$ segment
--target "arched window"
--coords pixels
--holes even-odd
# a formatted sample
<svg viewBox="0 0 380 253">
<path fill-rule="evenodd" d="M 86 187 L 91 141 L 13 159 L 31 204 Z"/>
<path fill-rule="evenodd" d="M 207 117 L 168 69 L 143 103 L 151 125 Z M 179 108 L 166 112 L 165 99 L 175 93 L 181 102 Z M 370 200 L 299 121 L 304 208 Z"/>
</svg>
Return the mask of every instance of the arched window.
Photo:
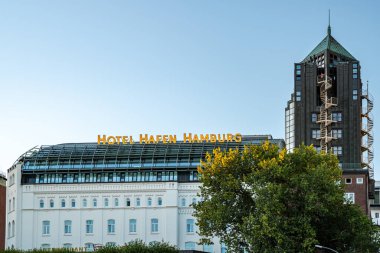
<svg viewBox="0 0 380 253">
<path fill-rule="evenodd" d="M 87 199 L 83 199 L 82 202 L 83 207 L 87 207 Z"/>
<path fill-rule="evenodd" d="M 104 201 L 104 206 L 107 207 L 108 207 L 109 203 L 109 202 L 108 198 L 105 198 Z"/>
<path fill-rule="evenodd" d="M 150 196 L 147 201 L 147 205 L 150 206 L 152 206 L 152 199 Z"/>
<path fill-rule="evenodd" d="M 11 236 L 11 231 L 12 227 L 11 229 L 11 224 L 9 221 L 8 226 L 8 238 L 12 237 Z"/>
<path fill-rule="evenodd" d="M 116 242 L 106 242 L 105 246 L 108 247 L 116 247 Z"/>
<path fill-rule="evenodd" d="M 54 206 L 54 200 L 52 199 L 50 199 L 50 208 L 53 208 Z"/>
<path fill-rule="evenodd" d="M 181 206 L 184 207 L 186 206 L 186 200 L 187 199 L 183 198 L 181 200 Z"/>
<path fill-rule="evenodd" d="M 15 209 L 15 203 L 16 205 L 15 201 L 15 197 L 13 197 L 13 205 L 12 206 L 14 211 Z"/>
<path fill-rule="evenodd" d="M 185 242 L 185 250 L 195 250 L 196 244 L 195 242 Z"/>
<path fill-rule="evenodd" d="M 64 208 L 65 206 L 65 199 L 62 199 L 61 202 L 61 207 Z"/>
<path fill-rule="evenodd" d="M 162 202 L 163 203 L 161 196 L 160 198 L 159 196 L 157 202 L 158 206 L 162 206 Z"/>
<path fill-rule="evenodd" d="M 15 222 L 13 219 L 12 224 L 12 236 L 15 236 Z"/>
<path fill-rule="evenodd" d="M 209 252 L 210 253 L 214 252 L 213 249 L 213 245 L 211 244 L 204 244 L 203 247 L 203 251 L 205 252 Z"/>
<path fill-rule="evenodd" d="M 40 208 L 44 208 L 44 200 L 41 199 L 40 202 Z"/>
<path fill-rule="evenodd" d="M 131 206 L 131 203 L 130 198 L 127 198 L 126 201 L 126 205 L 127 207 Z"/>
<path fill-rule="evenodd" d="M 76 204 L 76 203 L 75 199 L 72 199 L 71 202 L 71 207 L 74 208 L 75 208 Z"/>
<path fill-rule="evenodd" d="M 9 199 L 8 204 L 8 212 L 11 212 L 12 211 L 11 207 L 12 209 L 12 203 L 11 199 Z"/>
<path fill-rule="evenodd" d="M 107 231 L 110 235 L 111 234 L 115 233 L 115 220 L 113 219 L 109 219 L 108 222 Z"/>
<path fill-rule="evenodd" d="M 93 207 L 97 207 L 97 199 L 95 197 L 93 200 Z"/>
<path fill-rule="evenodd" d="M 85 247 L 86 252 L 93 252 L 94 250 L 94 244 L 92 243 L 87 243 L 86 242 Z"/>
<path fill-rule="evenodd" d="M 63 244 L 63 248 L 67 249 L 71 249 L 72 248 L 72 244 L 68 243 L 64 243 L 66 244 Z"/>
<path fill-rule="evenodd" d="M 41 247 L 41 249 L 47 250 L 50 249 L 50 244 L 42 244 Z"/>
<path fill-rule="evenodd" d="M 114 201 L 114 206 L 117 207 L 119 206 L 119 202 L 118 198 L 115 198 Z"/>
<path fill-rule="evenodd" d="M 137 198 L 136 201 L 136 206 L 140 206 L 140 198 Z"/>
</svg>

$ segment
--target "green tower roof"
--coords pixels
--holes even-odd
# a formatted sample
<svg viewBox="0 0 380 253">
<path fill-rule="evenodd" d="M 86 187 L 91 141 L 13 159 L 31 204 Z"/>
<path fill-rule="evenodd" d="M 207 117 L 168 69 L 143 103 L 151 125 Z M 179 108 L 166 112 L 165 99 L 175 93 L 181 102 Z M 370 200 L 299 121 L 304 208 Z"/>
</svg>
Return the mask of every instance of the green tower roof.
<svg viewBox="0 0 380 253">
<path fill-rule="evenodd" d="M 317 55 L 324 51 L 328 50 L 352 60 L 356 60 L 354 56 L 353 56 L 335 39 L 331 34 L 331 28 L 329 25 L 328 29 L 328 33 L 326 37 L 312 50 L 302 62 L 306 62 L 310 59 L 309 58 L 315 55 Z"/>
</svg>

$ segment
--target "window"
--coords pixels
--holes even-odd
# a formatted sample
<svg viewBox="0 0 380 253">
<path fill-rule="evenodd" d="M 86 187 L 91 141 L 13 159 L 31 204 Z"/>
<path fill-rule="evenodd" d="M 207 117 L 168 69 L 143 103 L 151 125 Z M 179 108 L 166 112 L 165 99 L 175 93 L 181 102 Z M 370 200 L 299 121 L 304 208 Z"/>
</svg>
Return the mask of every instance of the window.
<svg viewBox="0 0 380 253">
<path fill-rule="evenodd" d="M 65 220 L 64 223 L 64 234 L 71 234 L 72 221 L 70 220 Z"/>
<path fill-rule="evenodd" d="M 131 206 L 131 203 L 130 198 L 127 198 L 126 201 L 126 205 L 127 207 Z"/>
<path fill-rule="evenodd" d="M 301 80 L 301 65 L 296 65 L 296 80 Z"/>
<path fill-rule="evenodd" d="M 363 178 L 357 178 L 356 181 L 357 184 L 363 184 L 364 182 Z"/>
<path fill-rule="evenodd" d="M 8 212 L 11 212 L 12 211 L 11 207 L 12 207 L 11 199 L 9 199 L 8 204 Z"/>
<path fill-rule="evenodd" d="M 213 253 L 214 252 L 213 249 L 213 245 L 209 244 L 204 244 L 203 247 L 203 251 L 206 252 Z"/>
<path fill-rule="evenodd" d="M 186 206 L 186 200 L 187 199 L 183 198 L 181 200 L 181 206 L 184 207 Z"/>
<path fill-rule="evenodd" d="M 186 232 L 189 233 L 193 233 L 194 231 L 194 219 L 187 219 L 186 222 Z"/>
<path fill-rule="evenodd" d="M 332 120 L 337 122 L 341 122 L 342 120 L 342 113 L 338 112 L 336 113 L 332 113 Z"/>
<path fill-rule="evenodd" d="M 16 206 L 15 197 L 13 197 L 13 202 L 12 207 L 14 211 L 15 209 L 15 204 Z"/>
<path fill-rule="evenodd" d="M 344 195 L 346 203 L 350 203 L 354 204 L 355 202 L 355 193 L 350 192 L 346 192 L 348 193 L 344 193 L 346 194 Z"/>
<path fill-rule="evenodd" d="M 342 138 L 342 129 L 333 129 L 332 131 L 332 135 L 333 137 L 338 139 Z"/>
<path fill-rule="evenodd" d="M 312 129 L 312 138 L 315 139 L 319 139 L 320 137 L 320 129 L 316 130 L 318 129 L 314 129 L 313 131 Z"/>
<path fill-rule="evenodd" d="M 195 250 L 196 243 L 194 242 L 185 242 L 185 250 Z"/>
<path fill-rule="evenodd" d="M 225 244 L 223 242 L 221 245 L 221 253 L 227 253 L 227 248 Z"/>
<path fill-rule="evenodd" d="M 50 208 L 54 208 L 54 200 L 52 199 L 50 199 Z"/>
<path fill-rule="evenodd" d="M 72 199 L 71 202 L 71 207 L 74 208 L 75 208 L 76 204 L 76 203 L 75 199 Z"/>
<path fill-rule="evenodd" d="M 118 198 L 115 198 L 114 201 L 114 206 L 117 207 L 119 206 L 119 202 Z"/>
<path fill-rule="evenodd" d="M 358 65 L 359 64 L 355 63 L 353 65 L 353 79 L 357 79 L 358 75 Z"/>
<path fill-rule="evenodd" d="M 140 206 L 140 198 L 137 198 L 136 201 L 136 206 Z"/>
<path fill-rule="evenodd" d="M 197 203 L 197 199 L 196 198 L 192 198 L 192 204 L 196 204 Z"/>
<path fill-rule="evenodd" d="M 316 121 L 317 123 L 317 113 L 312 113 L 311 116 L 311 121 L 315 123 Z"/>
<path fill-rule="evenodd" d="M 332 150 L 333 154 L 338 155 L 342 155 L 342 146 L 334 146 L 336 147 L 332 147 Z"/>
<path fill-rule="evenodd" d="M 163 202 L 162 203 L 162 198 L 160 197 L 158 197 L 157 204 L 158 206 L 162 206 Z"/>
<path fill-rule="evenodd" d="M 41 199 L 40 202 L 39 206 L 41 207 L 39 208 L 44 208 L 44 200 Z"/>
<path fill-rule="evenodd" d="M 379 213 L 377 213 L 379 212 L 375 213 L 375 218 L 379 218 Z"/>
<path fill-rule="evenodd" d="M 110 234 L 114 234 L 115 232 L 115 220 L 113 219 L 109 219 L 108 221 L 107 232 Z"/>
<path fill-rule="evenodd" d="M 108 207 L 109 203 L 109 202 L 108 198 L 105 198 L 104 201 L 104 206 L 107 207 Z"/>
<path fill-rule="evenodd" d="M 15 236 L 15 222 L 13 219 L 12 224 L 12 236 Z"/>
<path fill-rule="evenodd" d="M 154 218 L 152 219 L 151 220 L 151 232 L 154 233 L 158 233 L 158 219 Z"/>
<path fill-rule="evenodd" d="M 353 89 L 353 100 L 357 100 L 358 96 L 358 90 L 357 89 Z"/>
<path fill-rule="evenodd" d="M 41 249 L 47 250 L 50 249 L 50 244 L 42 244 L 41 247 Z"/>
<path fill-rule="evenodd" d="M 61 202 L 61 207 L 64 208 L 65 206 L 65 199 L 62 199 Z"/>
<path fill-rule="evenodd" d="M 82 202 L 83 207 L 87 207 L 87 199 L 83 199 Z"/>
<path fill-rule="evenodd" d="M 50 221 L 46 221 L 46 220 L 42 222 L 42 234 L 45 235 L 49 235 L 50 233 Z"/>
<path fill-rule="evenodd" d="M 301 91 L 296 91 L 296 100 L 297 102 L 301 101 Z"/>
<path fill-rule="evenodd" d="M 137 223 L 136 219 L 130 219 L 129 222 L 129 232 L 132 233 L 136 233 L 136 227 Z"/>
<path fill-rule="evenodd" d="M 351 184 L 352 183 L 352 179 L 350 178 L 345 178 L 345 183 L 347 184 Z"/>
<path fill-rule="evenodd" d="M 150 206 L 152 206 L 152 199 L 150 196 L 147 201 L 147 205 Z"/>
<path fill-rule="evenodd" d="M 92 243 L 86 243 L 85 246 L 85 251 L 88 252 L 93 252 L 94 250 L 94 244 Z"/>
<path fill-rule="evenodd" d="M 64 243 L 66 244 L 63 244 L 63 248 L 67 249 L 71 249 L 72 248 L 72 244 L 68 243 Z"/>
<path fill-rule="evenodd" d="M 116 247 L 116 242 L 108 242 L 104 245 L 107 247 Z"/>
<path fill-rule="evenodd" d="M 11 224 L 9 221 L 8 226 L 8 238 L 10 238 L 12 234 L 11 233 L 11 228 L 12 230 L 11 225 Z"/>
<path fill-rule="evenodd" d="M 97 207 L 97 199 L 95 197 L 93 200 L 93 207 Z"/>
<path fill-rule="evenodd" d="M 86 220 L 86 233 L 88 234 L 92 234 L 93 232 L 93 220 Z"/>
</svg>

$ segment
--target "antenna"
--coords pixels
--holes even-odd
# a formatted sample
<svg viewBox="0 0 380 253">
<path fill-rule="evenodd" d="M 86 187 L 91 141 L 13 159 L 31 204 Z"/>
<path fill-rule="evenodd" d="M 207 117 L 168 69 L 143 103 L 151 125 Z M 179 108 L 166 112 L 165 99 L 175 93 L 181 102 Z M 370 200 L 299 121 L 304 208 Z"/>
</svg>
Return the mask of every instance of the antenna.
<svg viewBox="0 0 380 253">
<path fill-rule="evenodd" d="M 329 26 L 327 28 L 327 34 L 330 35 L 331 35 L 331 31 L 330 20 L 330 8 L 329 11 Z"/>
</svg>

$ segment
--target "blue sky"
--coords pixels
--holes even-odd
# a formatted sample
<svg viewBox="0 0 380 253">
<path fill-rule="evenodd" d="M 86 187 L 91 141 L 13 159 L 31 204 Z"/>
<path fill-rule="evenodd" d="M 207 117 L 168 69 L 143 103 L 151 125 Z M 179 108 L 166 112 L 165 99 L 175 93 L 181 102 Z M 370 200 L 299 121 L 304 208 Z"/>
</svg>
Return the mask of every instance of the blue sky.
<svg viewBox="0 0 380 253">
<path fill-rule="evenodd" d="M 375 98 L 374 116 L 379 112 L 376 98 L 380 98 L 379 52 L 380 38 L 380 1 L 162 1 L 115 1 L 79 0 L 13 1 L 0 2 L 0 142 L 0 170 L 5 171 L 22 153 L 35 146 L 71 142 L 96 141 L 97 134 L 124 135 L 152 134 L 215 133 L 271 134 L 277 138 L 284 138 L 284 110 L 293 88 L 293 64 L 302 60 L 326 35 L 329 8 L 331 10 L 332 35 L 353 55 L 361 61 L 363 82 L 370 81 L 370 90 Z M 380 139 L 376 139 L 380 126 L 375 117 L 375 167 L 380 165 L 380 158 L 378 150 Z M 375 178 L 380 178 L 380 170 L 375 170 Z"/>
</svg>

